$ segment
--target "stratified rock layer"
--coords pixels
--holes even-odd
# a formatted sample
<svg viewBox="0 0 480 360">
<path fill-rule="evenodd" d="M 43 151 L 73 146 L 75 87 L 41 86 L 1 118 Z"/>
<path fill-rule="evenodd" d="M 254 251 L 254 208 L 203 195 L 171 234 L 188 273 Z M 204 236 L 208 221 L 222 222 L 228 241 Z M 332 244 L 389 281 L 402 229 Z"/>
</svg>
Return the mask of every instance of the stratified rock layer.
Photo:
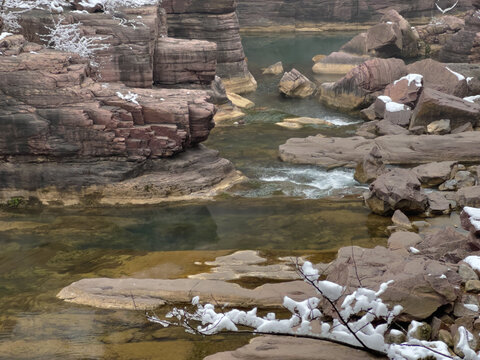
<svg viewBox="0 0 480 360">
<path fill-rule="evenodd" d="M 167 197 L 187 197 L 200 192 L 204 195 L 212 188 L 225 186 L 224 180 L 238 178 L 231 163 L 218 157 L 218 153 L 201 148 L 170 161 L 161 160 L 197 146 L 208 137 L 216 110 L 207 91 L 183 89 L 133 88 L 118 82 L 98 83 L 89 61 L 74 54 L 44 49 L 39 45 L 28 42 L 20 35 L 6 38 L 0 45 L 2 52 L 0 59 L 0 173 L 0 201 L 6 201 L 12 197 L 35 198 L 46 204 L 68 205 L 148 203 L 158 202 Z M 185 81 L 180 74 L 176 81 L 207 82 L 214 77 L 215 59 L 212 55 L 209 74 L 191 74 L 192 78 Z M 195 59 L 194 49 L 204 46 L 214 49 L 216 44 L 198 41 L 188 41 L 183 53 L 190 49 Z M 207 59 L 198 58 L 199 69 L 208 69 Z"/>
<path fill-rule="evenodd" d="M 349 138 L 328 138 L 317 136 L 312 136 L 305 138 L 292 138 L 279 147 L 281 160 L 288 162 L 317 165 L 328 167 L 337 167 L 341 166 L 354 167 L 377 145 L 383 162 L 387 164 L 407 165 L 427 163 L 437 161 L 480 162 L 480 145 L 477 132 L 465 132 L 467 133 L 444 135 L 396 135 L 382 136 L 372 140 L 357 136 Z M 433 149 L 443 149 L 437 152 Z"/>
<path fill-rule="evenodd" d="M 162 4 L 167 13 L 168 23 L 168 32 L 170 36 L 179 38 L 205 40 L 217 43 L 217 73 L 222 79 L 228 91 L 235 93 L 242 93 L 256 90 L 256 82 L 248 70 L 239 32 L 239 26 L 236 11 L 236 2 L 232 0 L 213 0 L 206 1 L 164 0 Z"/>
<path fill-rule="evenodd" d="M 345 1 L 317 0 L 268 0 L 262 1 L 260 11 L 258 1 L 252 0 L 238 0 L 238 11 L 241 28 L 266 28 L 292 30 L 304 28 L 308 29 L 334 22 L 347 23 L 364 22 L 378 20 L 382 15 L 382 11 L 391 8 L 396 10 L 405 17 L 432 17 L 432 11 L 436 11 L 434 0 L 421 0 L 417 1 L 405 0 L 394 1 L 390 0 L 349 0 Z M 470 0 L 457 5 L 458 10 L 469 10 Z"/>
</svg>

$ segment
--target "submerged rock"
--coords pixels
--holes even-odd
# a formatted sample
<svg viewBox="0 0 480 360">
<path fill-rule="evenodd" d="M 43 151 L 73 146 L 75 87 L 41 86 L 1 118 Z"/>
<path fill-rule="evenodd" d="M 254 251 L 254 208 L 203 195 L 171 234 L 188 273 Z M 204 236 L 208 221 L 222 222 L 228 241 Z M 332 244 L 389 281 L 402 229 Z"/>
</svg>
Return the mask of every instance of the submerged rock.
<svg viewBox="0 0 480 360">
<path fill-rule="evenodd" d="M 243 288 L 237 284 L 214 280 L 182 279 L 167 280 L 161 279 L 138 279 L 128 278 L 122 279 L 93 278 L 77 281 L 64 288 L 56 296 L 68 302 L 108 309 L 154 309 L 169 302 L 180 303 L 189 303 L 194 296 L 199 296 L 202 302 L 214 302 L 218 304 L 227 304 L 232 307 L 280 307 L 283 302 L 284 296 L 288 296 L 295 300 L 303 300 L 314 295 L 315 291 L 311 286 L 302 281 L 295 281 L 273 284 L 265 284 L 252 290 Z M 135 304 L 131 299 L 135 298 Z"/>
<path fill-rule="evenodd" d="M 249 344 L 233 351 L 223 352 L 208 356 L 203 360 L 301 360 L 349 360 L 353 359 L 364 360 L 377 359 L 379 358 L 364 351 L 320 340 L 269 336 L 260 336 L 252 339 Z"/>
<path fill-rule="evenodd" d="M 370 58 L 369 56 L 350 54 L 346 52 L 341 51 L 339 52 L 334 52 L 329 55 L 324 57 L 315 63 L 312 69 L 314 73 L 319 74 L 339 74 L 343 75 L 347 73 L 352 69 L 361 64 Z"/>
<path fill-rule="evenodd" d="M 283 65 L 281 61 L 269 66 L 269 67 L 263 70 L 262 74 L 274 75 L 278 75 L 283 73 L 284 71 Z"/>
</svg>

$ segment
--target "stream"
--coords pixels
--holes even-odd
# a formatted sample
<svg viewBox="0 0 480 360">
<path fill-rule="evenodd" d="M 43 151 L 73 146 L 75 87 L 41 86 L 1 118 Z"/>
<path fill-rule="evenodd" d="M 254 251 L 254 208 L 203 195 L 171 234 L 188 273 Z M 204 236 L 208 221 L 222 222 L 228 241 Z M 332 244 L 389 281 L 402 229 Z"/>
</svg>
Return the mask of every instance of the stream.
<svg viewBox="0 0 480 360">
<path fill-rule="evenodd" d="M 218 151 L 249 178 L 248 182 L 236 186 L 213 201 L 176 203 L 130 208 L 80 209 L 52 209 L 0 212 L 0 359 L 137 359 L 196 360 L 212 353 L 234 349 L 248 342 L 249 335 L 224 335 L 206 338 L 186 334 L 180 329 L 164 329 L 147 322 L 142 311 L 105 310 L 70 304 L 56 299 L 55 295 L 65 286 L 74 281 L 89 277 L 177 278 L 205 271 L 210 267 L 200 264 L 240 249 L 255 249 L 268 258 L 290 255 L 307 256 L 313 261 L 327 262 L 333 259 L 339 247 L 353 245 L 368 247 L 387 244 L 385 230 L 390 223 L 389 219 L 370 214 L 359 198 L 365 188 L 356 183 L 351 170 L 339 169 L 328 171 L 315 167 L 287 164 L 278 160 L 278 146 L 291 137 L 303 137 L 320 133 L 329 136 L 351 136 L 360 120 L 324 108 L 315 99 L 299 100 L 282 98 L 276 87 L 281 76 L 263 76 L 260 69 L 282 60 L 285 70 L 295 67 L 313 80 L 311 57 L 317 54 L 327 54 L 336 50 L 355 35 L 351 33 L 315 34 L 262 36 L 244 35 L 243 40 L 250 69 L 259 84 L 257 92 L 245 96 L 256 103 L 255 109 L 246 112 L 245 125 L 221 124 L 214 129 L 205 145 Z M 333 122 L 336 126 L 306 126 L 302 129 L 292 130 L 279 127 L 274 123 L 293 116 L 304 116 L 320 118 Z M 317 82 L 335 79 L 316 77 Z"/>
</svg>

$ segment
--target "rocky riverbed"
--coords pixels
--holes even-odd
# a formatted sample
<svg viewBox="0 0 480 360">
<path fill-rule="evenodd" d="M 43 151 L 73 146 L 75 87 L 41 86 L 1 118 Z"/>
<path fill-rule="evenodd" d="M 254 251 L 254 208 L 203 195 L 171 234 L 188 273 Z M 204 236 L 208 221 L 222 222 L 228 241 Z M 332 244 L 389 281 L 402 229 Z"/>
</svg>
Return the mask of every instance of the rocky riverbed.
<svg viewBox="0 0 480 360">
<path fill-rule="evenodd" d="M 39 38 L 52 15 L 42 9 L 24 13 L 20 34 L 2 36 L 0 43 L 0 197 L 4 210 L 0 214 L 4 276 L 0 276 L 0 292 L 5 299 L 0 348 L 9 357 L 26 357 L 35 349 L 41 356 L 155 358 L 160 350 L 169 359 L 279 358 L 298 359 L 298 346 L 305 350 L 305 359 L 318 358 L 318 346 L 332 358 L 371 358 L 366 354 L 327 343 L 266 338 L 250 341 L 247 336 L 217 337 L 207 341 L 147 323 L 138 309 L 155 309 L 162 315 L 172 303 L 186 303 L 195 295 L 224 305 L 279 310 L 284 294 L 296 299 L 313 295 L 312 289 L 298 279 L 291 259 L 312 260 L 327 279 L 353 289 L 361 284 L 375 289 L 381 281 L 396 280 L 382 298 L 389 304 L 403 304 L 398 331 L 412 320 L 424 321 L 416 338 L 443 341 L 456 353 L 460 326 L 478 334 L 478 269 L 465 258 L 480 254 L 475 206 L 480 206 L 478 176 L 479 67 L 477 63 L 477 2 L 461 4 L 456 10 L 469 12 L 420 20 L 436 11 L 432 2 L 351 4 L 294 1 L 287 10 L 284 3 L 265 1 L 261 16 L 249 0 L 216 2 L 168 0 L 161 5 L 122 10 L 122 21 L 76 2 L 61 15 L 68 24 L 81 22 L 83 34 L 104 36 L 105 46 L 89 61 L 78 56 L 45 48 Z M 246 31 L 350 29 L 356 33 L 327 34 L 249 35 L 241 42 L 239 25 Z M 404 341 L 394 331 L 387 341 Z M 477 348 L 476 335 L 470 345 Z"/>
</svg>

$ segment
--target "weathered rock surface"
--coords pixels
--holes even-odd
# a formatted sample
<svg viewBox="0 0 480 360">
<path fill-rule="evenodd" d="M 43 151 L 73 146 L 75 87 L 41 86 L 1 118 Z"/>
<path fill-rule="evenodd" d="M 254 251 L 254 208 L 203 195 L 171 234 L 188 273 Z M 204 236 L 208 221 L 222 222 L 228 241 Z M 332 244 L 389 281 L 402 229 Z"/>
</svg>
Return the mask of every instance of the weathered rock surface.
<svg viewBox="0 0 480 360">
<path fill-rule="evenodd" d="M 447 228 L 439 230 L 435 233 L 427 234 L 422 242 L 416 247 L 425 255 L 432 259 L 444 261 L 455 264 L 461 261 L 472 252 L 480 250 L 480 242 L 473 240 L 458 232 L 452 227 L 447 227 Z"/>
<path fill-rule="evenodd" d="M 406 17 L 432 17 L 432 11 L 437 11 L 432 1 L 424 0 L 413 2 L 406 0 L 394 1 L 390 0 L 384 1 L 377 0 L 371 1 L 338 1 L 334 2 L 323 0 L 269 0 L 262 2 L 262 11 L 258 10 L 258 2 L 251 0 L 238 0 L 238 11 L 241 28 L 249 28 L 265 30 L 295 30 L 310 29 L 337 22 L 345 26 L 351 23 L 378 21 L 386 9 L 393 8 Z M 464 11 L 470 9 L 471 1 L 457 4 L 458 9 Z"/>
<path fill-rule="evenodd" d="M 454 168 L 457 163 L 456 161 L 446 161 L 442 162 L 434 162 L 423 165 L 418 166 L 412 169 L 412 170 L 418 178 L 421 183 L 423 187 L 434 187 L 452 178 Z"/>
<path fill-rule="evenodd" d="M 278 62 L 276 63 L 271 65 L 262 71 L 263 74 L 276 75 L 282 74 L 284 71 L 283 65 L 282 62 Z"/>
<path fill-rule="evenodd" d="M 0 120 L 1 136 L 0 140 L 2 201 L 12 196 L 36 196 L 46 202 L 54 201 L 54 195 L 69 190 L 77 191 L 72 200 L 64 195 L 57 198 L 65 204 L 79 203 L 84 195 L 76 190 L 99 186 L 95 202 L 116 198 L 121 203 L 128 202 L 126 193 L 141 202 L 153 202 L 172 194 L 186 196 L 218 184 L 235 174 L 231 163 L 218 157 L 216 153 L 203 150 L 167 164 L 155 161 L 184 151 L 205 140 L 213 126 L 214 105 L 209 102 L 209 95 L 203 90 L 130 88 L 120 83 L 96 83 L 88 61 L 70 53 L 41 49 L 30 53 L 30 44 L 21 39 L 6 46 L 19 52 L 17 56 L 0 56 Z M 185 172 L 181 185 L 174 185 L 169 181 L 160 182 L 162 171 L 172 165 Z M 38 188 L 56 187 L 43 196 Z M 122 182 L 122 186 L 107 188 L 106 184 Z M 211 171 L 202 177 L 201 164 Z M 126 192 L 123 202 L 119 195 L 120 188 Z M 145 175 L 159 171 L 158 178 Z M 175 180 L 181 180 L 182 176 L 178 175 Z M 190 184 L 186 179 L 197 181 Z"/>
<path fill-rule="evenodd" d="M 421 185 L 416 176 L 411 170 L 396 168 L 386 173 L 381 175 L 370 185 L 368 194 L 364 195 L 367 206 L 375 213 L 382 215 L 391 214 L 396 210 L 400 210 L 405 213 L 422 213 L 426 210 L 428 203 L 426 194 L 422 192 Z"/>
<path fill-rule="evenodd" d="M 387 171 L 387 170 L 382 160 L 382 157 L 377 146 L 374 146 L 370 152 L 364 157 L 363 161 L 359 162 L 355 170 L 354 177 L 358 182 L 363 183 L 369 183 L 373 182 L 376 178 Z"/>
<path fill-rule="evenodd" d="M 410 128 L 418 126 L 426 126 L 433 122 L 442 119 L 446 119 L 450 120 L 450 125 L 452 129 L 462 126 L 466 123 L 471 123 L 475 128 L 480 118 L 480 105 L 474 104 L 457 97 L 443 93 L 433 89 L 425 88 L 422 93 L 414 110 L 410 124 Z"/>
<path fill-rule="evenodd" d="M 270 336 L 260 336 L 251 340 L 249 344 L 233 351 L 219 353 L 206 357 L 205 360 L 302 360 L 325 360 L 378 359 L 378 357 L 371 355 L 366 352 L 328 342 L 311 339 L 289 338 Z"/>
<path fill-rule="evenodd" d="M 217 55 L 216 44 L 212 42 L 197 40 L 185 40 L 165 37 L 157 40 L 154 59 L 153 72 L 153 80 L 155 84 L 170 85 L 188 83 L 209 84 L 215 79 Z"/>
<path fill-rule="evenodd" d="M 480 20 L 478 17 L 478 9 L 467 12 L 465 19 L 465 27 L 454 35 L 450 37 L 440 52 L 439 56 L 441 61 L 446 62 L 462 62 L 466 63 L 471 62 L 478 62 L 478 51 L 471 51 L 477 47 L 476 40 L 477 34 L 480 30 Z"/>
<path fill-rule="evenodd" d="M 451 95 L 462 97 L 466 96 L 468 92 L 468 85 L 463 75 L 459 77 L 458 75 L 454 74 L 447 64 L 444 64 L 431 59 L 420 60 L 407 66 L 407 72 L 415 74 L 419 74 L 423 76 L 423 86 Z"/>
<path fill-rule="evenodd" d="M 366 36 L 366 44 L 367 52 L 371 52 L 378 57 L 388 58 L 396 56 L 403 58 L 414 58 L 418 56 L 418 33 L 412 29 L 411 25 L 394 9 L 389 9 L 383 13 L 380 23 L 368 29 Z"/>
<path fill-rule="evenodd" d="M 369 59 L 369 56 L 352 54 L 342 51 L 334 52 L 323 58 L 319 61 L 315 63 L 312 69 L 314 73 L 319 74 L 341 74 L 343 75 L 347 73 L 352 69 Z"/>
<path fill-rule="evenodd" d="M 374 145 L 378 146 L 384 164 L 411 165 L 442 161 L 480 162 L 480 146 L 477 132 L 466 132 L 461 134 L 437 135 L 398 135 L 384 136 L 373 139 L 367 139 L 358 136 L 347 138 L 328 138 L 317 136 L 312 136 L 305 138 L 292 138 L 278 148 L 281 160 L 294 163 L 318 165 L 331 168 L 341 166 L 354 167 L 370 152 Z M 436 152 L 432 149 L 443 149 Z"/>
<path fill-rule="evenodd" d="M 217 44 L 217 73 L 222 79 L 228 91 L 239 94 L 256 90 L 256 81 L 248 70 L 239 32 L 239 26 L 236 11 L 236 2 L 232 0 L 200 1 L 164 0 L 162 6 L 166 9 L 168 22 L 168 35 L 174 37 L 188 39 L 206 40 Z"/>
<path fill-rule="evenodd" d="M 418 26 L 416 26 L 416 30 L 421 40 L 424 47 L 422 54 L 436 58 L 437 58 L 439 52 L 445 44 L 449 41 L 452 36 L 464 28 L 465 24 L 464 19 L 450 15 L 442 15 L 444 16 L 435 17 L 429 24 Z"/>
<path fill-rule="evenodd" d="M 182 279 L 167 280 L 159 279 L 139 279 L 127 278 L 123 279 L 91 278 L 75 282 L 61 290 L 56 296 L 68 302 L 108 309 L 135 309 L 131 297 L 135 298 L 136 307 L 140 309 L 151 309 L 163 305 L 167 302 L 188 303 L 194 296 L 198 296 L 204 301 L 213 301 L 219 304 L 228 304 L 233 307 L 251 307 L 255 306 L 268 307 L 280 307 L 283 302 L 283 297 L 287 296 L 297 300 L 302 300 L 308 297 L 314 296 L 314 291 L 309 285 L 302 281 L 296 281 L 273 284 L 266 284 L 252 290 L 243 288 L 239 285 L 222 281 L 212 280 Z"/>
<path fill-rule="evenodd" d="M 399 79 L 390 84 L 385 88 L 384 95 L 387 96 L 394 102 L 407 105 L 413 108 L 423 88 L 423 77 L 418 82 L 413 78 L 404 77 L 404 78 Z M 410 77 L 414 77 L 416 75 L 409 75 Z"/>
<path fill-rule="evenodd" d="M 127 22 L 135 24 L 138 26 L 124 26 L 119 20 L 100 12 L 96 13 L 68 12 L 61 15 L 66 23 L 81 23 L 83 33 L 88 36 L 99 36 L 104 39 L 100 43 L 109 44 L 107 48 L 95 52 L 95 61 L 98 65 L 99 76 L 103 82 L 121 82 L 131 87 L 137 87 L 148 88 L 152 86 L 153 80 L 153 61 L 155 50 L 155 43 L 158 38 L 166 35 L 165 29 L 166 23 L 165 14 L 156 6 L 146 6 L 135 8 L 122 8 L 120 16 Z M 49 11 L 35 10 L 22 14 L 21 22 L 25 37 L 37 42 L 42 42 L 37 34 L 46 34 L 45 24 L 52 24 L 52 15 Z M 139 22 L 138 16 L 140 15 L 142 26 Z M 59 15 L 53 15 L 54 21 Z"/>
<path fill-rule="evenodd" d="M 340 249 L 337 258 L 328 269 L 327 280 L 347 286 L 347 291 L 358 287 L 358 277 L 360 278 L 364 287 L 375 289 L 383 282 L 394 279 L 394 282 L 382 296 L 384 302 L 392 304 L 399 304 L 404 307 L 404 311 L 400 316 L 403 320 L 420 319 L 425 319 L 440 307 L 456 300 L 458 290 L 454 287 L 460 284 L 461 280 L 457 273 L 446 264 L 418 255 L 410 255 L 406 257 L 404 253 L 391 251 L 382 247 L 377 247 L 373 249 L 364 249 L 354 246 Z M 444 274 L 445 278 L 440 277 Z"/>
<path fill-rule="evenodd" d="M 459 206 L 480 207 L 480 186 L 476 185 L 478 186 L 466 187 L 459 190 L 458 190 L 456 198 L 457 201 Z"/>
<path fill-rule="evenodd" d="M 391 234 L 387 242 L 389 250 L 398 250 L 402 249 L 407 250 L 411 247 L 414 247 L 423 240 L 417 233 L 406 231 L 398 231 Z"/>
<path fill-rule="evenodd" d="M 308 97 L 312 95 L 316 89 L 316 85 L 312 82 L 305 76 L 295 69 L 293 69 L 289 72 L 285 72 L 278 85 L 280 93 L 288 97 L 299 98 L 304 98 Z"/>
<path fill-rule="evenodd" d="M 389 84 L 405 75 L 406 75 L 406 67 L 403 61 L 399 59 L 377 59 L 369 60 L 351 70 L 341 79 L 334 83 L 325 83 L 320 86 L 319 90 L 319 100 L 329 106 L 345 111 L 359 110 L 366 107 L 372 103 L 373 99 L 370 95 L 383 89 Z"/>
</svg>

